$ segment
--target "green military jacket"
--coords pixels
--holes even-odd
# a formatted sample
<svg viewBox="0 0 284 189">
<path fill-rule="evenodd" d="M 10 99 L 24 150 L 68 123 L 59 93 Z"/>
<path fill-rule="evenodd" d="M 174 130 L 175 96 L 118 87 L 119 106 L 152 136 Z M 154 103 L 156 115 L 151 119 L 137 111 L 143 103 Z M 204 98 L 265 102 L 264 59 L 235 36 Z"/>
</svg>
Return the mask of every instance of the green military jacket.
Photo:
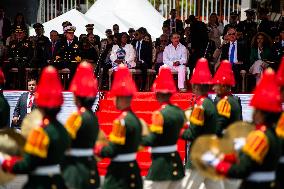
<svg viewBox="0 0 284 189">
<path fill-rule="evenodd" d="M 218 136 L 222 136 L 223 131 L 228 127 L 228 125 L 232 124 L 233 122 L 242 120 L 242 110 L 239 99 L 238 97 L 231 95 L 227 95 L 223 97 L 222 98 L 217 96 L 216 97 L 214 100 L 215 106 L 216 104 L 217 114 L 217 134 Z"/>
<path fill-rule="evenodd" d="M 142 189 L 142 179 L 140 174 L 140 170 L 136 160 L 126 161 L 114 161 L 120 155 L 131 154 L 136 153 L 141 142 L 142 134 L 142 126 L 139 120 L 135 114 L 130 110 L 123 112 L 118 118 L 114 120 L 113 125 L 112 131 L 109 136 L 109 145 L 104 147 L 101 152 L 100 157 L 107 157 L 113 159 L 108 167 L 107 172 L 104 183 L 102 187 L 104 189 L 128 189 L 133 188 Z"/>
<path fill-rule="evenodd" d="M 98 120 L 91 109 L 87 109 L 83 107 L 78 110 L 78 111 L 73 113 L 66 122 L 65 127 L 69 134 L 71 138 L 71 149 L 66 154 L 65 161 L 61 164 L 63 176 L 64 179 L 68 188 L 85 189 L 89 189 L 98 188 L 100 185 L 100 179 L 97 167 L 97 163 L 92 153 L 99 131 L 99 127 Z M 92 154 L 79 155 L 75 153 L 79 151 L 90 151 Z"/>
<path fill-rule="evenodd" d="M 186 119 L 190 124 L 189 128 L 185 130 L 182 134 L 182 139 L 190 141 L 192 143 L 198 137 L 204 134 L 216 134 L 217 124 L 217 114 L 215 106 L 212 100 L 207 96 L 202 96 L 197 99 L 195 104 L 192 110 L 187 110 L 185 111 L 185 115 Z M 186 163 L 186 167 L 188 170 L 191 166 L 191 163 L 190 158 Z"/>
<path fill-rule="evenodd" d="M 165 181 L 172 180 L 174 181 L 182 179 L 184 176 L 184 171 L 182 161 L 176 149 L 171 152 L 168 151 L 163 153 L 154 149 L 157 149 L 165 147 L 176 146 L 180 131 L 184 124 L 185 120 L 183 111 L 178 107 L 174 105 L 170 104 L 164 104 L 159 111 L 155 111 L 152 115 L 152 123 L 150 126 L 150 134 L 142 138 L 142 145 L 152 147 L 152 163 L 147 175 L 146 179 L 156 181 Z"/>
<path fill-rule="evenodd" d="M 12 168 L 12 172 L 16 174 L 28 174 L 28 180 L 24 187 L 26 189 L 43 189 L 58 188 L 62 189 L 66 188 L 63 178 L 60 174 L 49 174 L 41 175 L 34 173 L 37 169 L 43 166 L 59 165 L 63 160 L 65 151 L 69 148 L 70 144 L 70 139 L 67 132 L 61 123 L 60 123 L 55 119 L 49 119 L 45 118 L 42 125 L 32 130 L 27 139 L 24 149 L 25 152 L 22 160 L 18 161 Z"/>
<path fill-rule="evenodd" d="M 2 91 L 0 91 L 0 128 L 9 127 L 10 125 L 9 126 L 10 112 L 10 107 L 7 101 L 4 96 Z"/>
<path fill-rule="evenodd" d="M 247 141 L 241 150 L 238 157 L 238 162 L 232 165 L 228 171 L 227 176 L 231 178 L 240 178 L 244 179 L 241 185 L 241 189 L 258 189 L 267 188 L 267 189 L 275 187 L 275 181 L 269 182 L 257 182 L 252 180 L 250 176 L 254 173 L 263 172 L 275 172 L 278 165 L 278 160 L 281 154 L 281 143 L 276 134 L 274 128 L 262 126 L 253 131 L 249 134 L 246 140 Z"/>
</svg>

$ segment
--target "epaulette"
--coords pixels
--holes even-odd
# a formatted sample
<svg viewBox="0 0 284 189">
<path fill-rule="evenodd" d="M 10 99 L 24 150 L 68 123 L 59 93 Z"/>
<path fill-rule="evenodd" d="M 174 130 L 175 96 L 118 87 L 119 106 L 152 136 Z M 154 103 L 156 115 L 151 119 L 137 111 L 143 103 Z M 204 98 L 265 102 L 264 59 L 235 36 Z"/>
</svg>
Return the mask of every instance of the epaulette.
<svg viewBox="0 0 284 189">
<path fill-rule="evenodd" d="M 248 136 L 246 140 L 246 143 L 242 149 L 242 151 L 255 161 L 260 164 L 262 163 L 269 149 L 269 146 L 268 139 L 264 132 L 265 130 L 261 129 L 263 130 L 256 130 L 251 132 Z"/>
<path fill-rule="evenodd" d="M 217 104 L 217 110 L 218 114 L 227 118 L 230 118 L 231 114 L 231 106 L 228 100 L 228 97 L 226 96 L 220 100 Z"/>
<path fill-rule="evenodd" d="M 283 139 L 284 139 L 284 112 L 283 112 L 280 117 L 277 123 L 276 130 L 276 132 L 277 136 L 278 136 Z"/>
<path fill-rule="evenodd" d="M 189 118 L 190 123 L 195 125 L 198 126 L 203 126 L 204 124 L 204 110 L 203 105 L 202 105 L 205 99 L 203 98 L 201 98 L 194 106 L 190 116 L 190 120 Z"/>
<path fill-rule="evenodd" d="M 159 111 L 154 111 L 152 115 L 152 124 L 150 126 L 150 131 L 157 134 L 162 134 L 163 132 L 164 119 L 162 113 Z"/>
<path fill-rule="evenodd" d="M 65 127 L 67 131 L 72 139 L 75 139 L 78 131 L 82 124 L 82 120 L 81 113 L 80 111 L 75 111 L 77 112 L 74 112 L 70 115 L 65 124 Z"/>
<path fill-rule="evenodd" d="M 48 149 L 50 141 L 48 134 L 45 131 L 43 127 L 38 127 L 34 129 L 33 129 L 29 135 L 26 142 L 24 149 L 28 154 L 31 154 L 37 156 L 41 158 L 45 158 L 47 157 Z"/>
<path fill-rule="evenodd" d="M 126 117 L 127 113 L 128 112 L 124 112 L 118 117 L 120 118 L 115 119 L 113 122 L 112 132 L 110 133 L 109 138 L 110 141 L 116 144 L 123 145 L 125 144 L 126 136 L 126 127 L 124 118 Z"/>
</svg>

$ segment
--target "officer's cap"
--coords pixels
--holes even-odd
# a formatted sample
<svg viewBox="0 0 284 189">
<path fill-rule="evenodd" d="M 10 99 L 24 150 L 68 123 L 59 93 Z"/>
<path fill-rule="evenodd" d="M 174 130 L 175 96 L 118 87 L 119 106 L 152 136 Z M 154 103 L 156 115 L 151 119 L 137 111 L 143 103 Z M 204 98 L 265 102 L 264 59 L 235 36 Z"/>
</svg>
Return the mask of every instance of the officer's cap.
<svg viewBox="0 0 284 189">
<path fill-rule="evenodd" d="M 105 33 L 112 33 L 112 30 L 110 29 L 106 29 Z"/>
<path fill-rule="evenodd" d="M 246 13 L 250 15 L 253 15 L 257 12 L 253 9 L 248 9 L 244 11 Z"/>
<path fill-rule="evenodd" d="M 72 26 L 72 23 L 68 22 L 70 21 L 66 21 L 62 23 L 62 25 L 65 29 L 66 26 Z"/>
<path fill-rule="evenodd" d="M 64 28 L 64 32 L 70 33 L 74 33 L 76 29 L 76 27 L 74 26 L 67 26 Z"/>
<path fill-rule="evenodd" d="M 34 29 L 37 29 L 45 27 L 40 23 L 35 23 L 33 26 Z"/>
<path fill-rule="evenodd" d="M 133 28 L 129 28 L 128 33 L 135 32 L 135 29 Z"/>
<path fill-rule="evenodd" d="M 94 24 L 87 24 L 85 27 L 88 29 L 94 29 Z"/>
<path fill-rule="evenodd" d="M 236 17 L 240 15 L 235 11 L 234 11 L 230 13 L 230 16 L 235 16 Z"/>
</svg>

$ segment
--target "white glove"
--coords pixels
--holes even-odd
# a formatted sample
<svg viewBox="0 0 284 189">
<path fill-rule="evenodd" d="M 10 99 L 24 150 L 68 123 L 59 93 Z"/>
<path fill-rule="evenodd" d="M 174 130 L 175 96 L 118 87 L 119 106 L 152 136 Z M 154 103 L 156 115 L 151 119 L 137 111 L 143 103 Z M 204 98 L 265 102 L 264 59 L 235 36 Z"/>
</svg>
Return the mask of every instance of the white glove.
<svg viewBox="0 0 284 189">
<path fill-rule="evenodd" d="M 205 153 L 204 153 L 201 158 L 202 161 L 207 165 L 209 165 L 215 167 L 219 164 L 220 160 L 217 156 L 210 151 L 209 151 Z"/>
<path fill-rule="evenodd" d="M 242 137 L 243 138 L 235 138 L 233 142 L 234 142 L 234 148 L 236 151 L 240 151 L 245 144 L 246 143 L 246 139 Z"/>
<path fill-rule="evenodd" d="M 2 165 L 5 159 L 4 155 L 0 153 L 0 165 Z"/>
</svg>

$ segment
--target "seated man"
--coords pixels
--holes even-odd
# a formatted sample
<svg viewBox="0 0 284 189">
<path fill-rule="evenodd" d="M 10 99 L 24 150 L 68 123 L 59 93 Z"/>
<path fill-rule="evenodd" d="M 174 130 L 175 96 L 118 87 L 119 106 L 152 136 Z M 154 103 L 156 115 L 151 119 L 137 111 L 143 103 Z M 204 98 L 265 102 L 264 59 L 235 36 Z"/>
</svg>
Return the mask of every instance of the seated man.
<svg viewBox="0 0 284 189">
<path fill-rule="evenodd" d="M 178 73 L 178 85 L 179 91 L 185 91 L 185 76 L 187 59 L 187 51 L 186 47 L 179 42 L 180 36 L 179 34 L 175 33 L 174 32 L 171 36 L 171 41 L 172 43 L 165 47 L 163 55 L 163 62 L 170 67 L 172 71 L 177 71 Z"/>
</svg>

